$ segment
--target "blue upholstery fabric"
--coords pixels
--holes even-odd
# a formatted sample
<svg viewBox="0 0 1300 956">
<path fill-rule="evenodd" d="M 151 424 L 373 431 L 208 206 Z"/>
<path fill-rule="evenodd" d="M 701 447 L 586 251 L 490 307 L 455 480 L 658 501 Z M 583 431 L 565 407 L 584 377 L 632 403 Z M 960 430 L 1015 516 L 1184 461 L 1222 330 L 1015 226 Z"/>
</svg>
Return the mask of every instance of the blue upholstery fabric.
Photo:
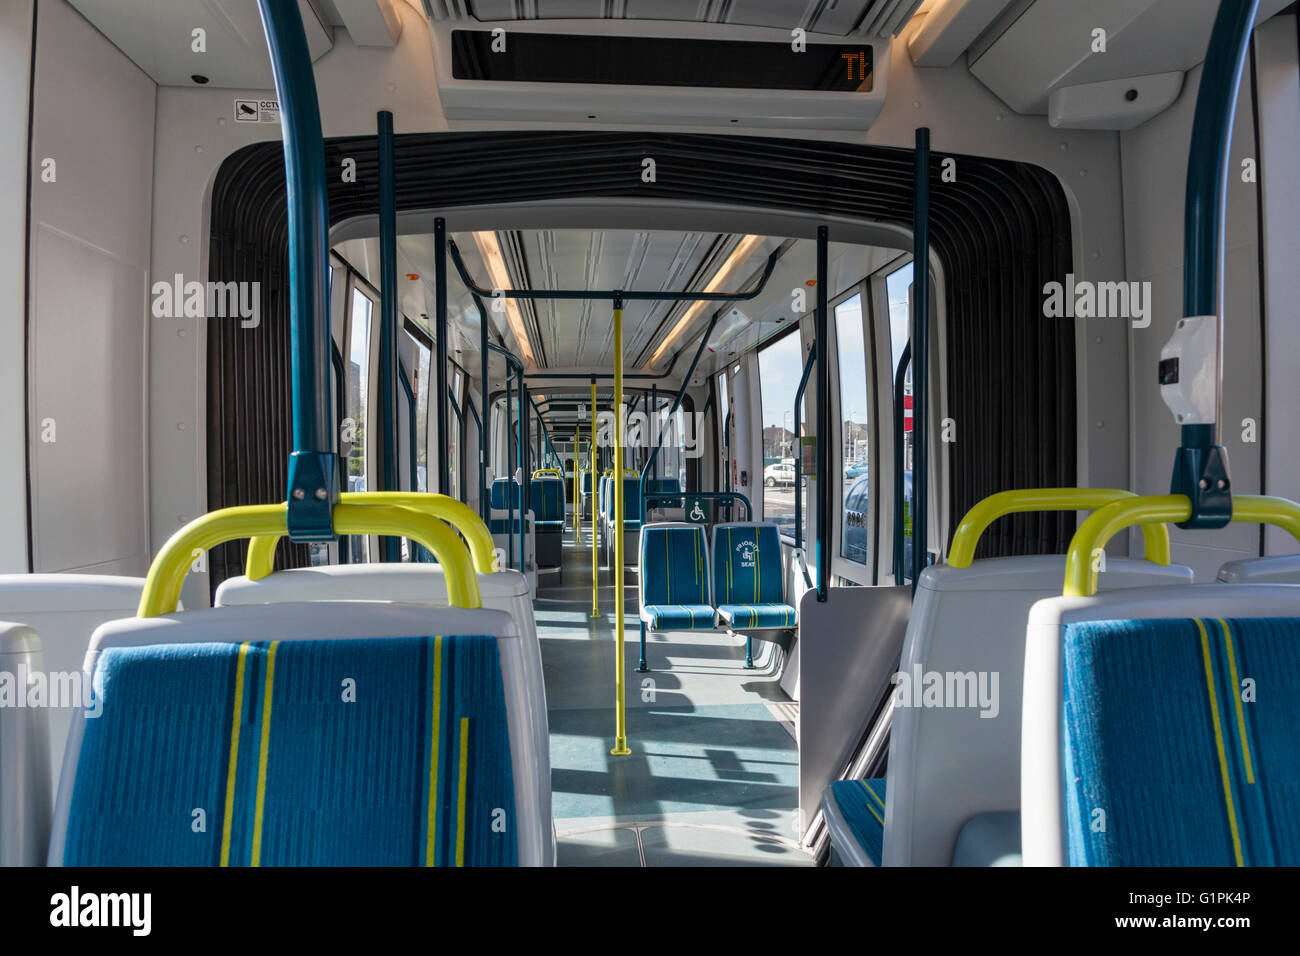
<svg viewBox="0 0 1300 956">
<path fill-rule="evenodd" d="M 518 532 L 520 523 L 519 517 L 515 517 L 513 521 L 505 517 L 491 518 L 489 522 L 491 534 L 503 534 L 508 532 L 514 534 Z M 532 529 L 532 522 L 525 518 L 524 521 L 524 527 L 525 533 L 531 533 Z"/>
<path fill-rule="evenodd" d="M 656 631 L 691 630 L 712 630 L 715 626 L 715 610 L 708 604 L 660 604 L 644 606 L 643 611 L 650 616 L 650 629 Z"/>
<path fill-rule="evenodd" d="M 714 529 L 713 580 L 713 596 L 721 614 L 725 607 L 734 627 L 768 628 L 796 626 L 792 607 L 784 603 L 784 591 L 779 530 L 775 525 L 743 525 L 721 524 Z"/>
<path fill-rule="evenodd" d="M 516 512 L 522 509 L 522 487 L 511 480 L 506 478 L 498 478 L 493 481 L 491 488 L 490 499 L 491 507 L 495 509 L 506 509 L 511 506 L 507 498 L 507 488 L 513 489 L 513 507 Z"/>
<path fill-rule="evenodd" d="M 641 517 L 639 490 L 639 478 L 623 478 L 624 512 L 625 530 L 634 530 L 640 527 Z M 606 521 L 612 524 L 615 519 L 614 483 L 612 477 L 602 478 L 601 491 L 601 509 Z"/>
<path fill-rule="evenodd" d="M 1228 865 L 1300 865 L 1300 727 L 1300 620 L 1293 619 L 1107 621 L 1072 624 L 1065 629 L 1063 652 L 1063 736 L 1068 861 L 1072 865 Z"/>
<path fill-rule="evenodd" d="M 887 780 L 883 777 L 863 780 L 845 780 L 833 782 L 830 787 L 835 800 L 855 839 L 877 866 L 881 865 L 882 855 Z"/>
<path fill-rule="evenodd" d="M 96 668 L 103 685 L 101 715 L 86 719 L 72 796 L 63 863 L 81 866 L 146 866 L 509 865 L 518 861 L 509 738 L 497 643 L 494 637 L 451 636 L 355 640 L 180 644 L 105 649 Z M 344 696 L 351 680 L 355 699 Z"/>
<path fill-rule="evenodd" d="M 582 495 L 590 495 L 592 490 L 592 474 L 590 470 L 581 472 L 580 481 L 580 491 Z"/>
<path fill-rule="evenodd" d="M 643 598 L 646 605 L 669 604 L 708 604 L 708 558 L 703 527 L 694 526 L 649 526 L 641 536 L 639 565 Z"/>
<path fill-rule="evenodd" d="M 718 605 L 719 619 L 735 628 L 763 629 L 792 628 L 796 625 L 796 610 L 790 605 L 772 603 L 770 604 L 749 604 L 745 605 L 729 604 Z"/>
<path fill-rule="evenodd" d="M 551 476 L 530 479 L 530 508 L 534 513 L 539 529 L 545 529 L 563 526 L 565 518 L 565 493 L 564 484 L 561 479 Z"/>
</svg>

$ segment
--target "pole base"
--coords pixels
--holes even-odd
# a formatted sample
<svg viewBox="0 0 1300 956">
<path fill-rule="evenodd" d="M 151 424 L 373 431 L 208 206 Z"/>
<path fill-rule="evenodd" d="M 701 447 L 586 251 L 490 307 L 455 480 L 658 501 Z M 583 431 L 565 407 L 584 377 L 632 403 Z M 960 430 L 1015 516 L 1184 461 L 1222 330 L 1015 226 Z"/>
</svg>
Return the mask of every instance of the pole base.
<svg viewBox="0 0 1300 956">
<path fill-rule="evenodd" d="M 643 673 L 649 672 L 649 668 L 645 662 L 639 662 L 637 669 L 638 672 Z"/>
<path fill-rule="evenodd" d="M 625 743 L 621 746 L 615 746 L 610 752 L 611 755 L 622 756 L 630 755 L 632 752 Z"/>
</svg>

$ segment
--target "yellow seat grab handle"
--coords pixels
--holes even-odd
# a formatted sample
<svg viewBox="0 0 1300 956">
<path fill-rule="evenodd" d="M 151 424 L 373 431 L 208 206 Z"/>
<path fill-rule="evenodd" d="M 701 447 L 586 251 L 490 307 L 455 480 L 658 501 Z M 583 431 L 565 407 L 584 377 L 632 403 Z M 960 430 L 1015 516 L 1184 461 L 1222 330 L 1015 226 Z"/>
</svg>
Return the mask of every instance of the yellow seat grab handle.
<svg viewBox="0 0 1300 956">
<path fill-rule="evenodd" d="M 556 468 L 541 468 L 533 471 L 532 478 L 539 478 L 545 476 L 554 476 L 562 479 L 563 476 L 560 470 Z"/>
<path fill-rule="evenodd" d="M 283 504 L 233 507 L 203 515 L 178 530 L 161 548 L 149 569 L 137 614 L 143 618 L 174 612 L 179 601 L 182 584 L 197 555 L 225 542 L 245 538 L 266 537 L 275 540 L 287 533 L 287 507 Z M 450 606 L 473 609 L 482 607 L 478 581 L 465 544 L 446 523 L 430 514 L 387 503 L 340 503 L 334 507 L 334 527 L 339 534 L 379 534 L 410 537 L 431 550 L 444 569 Z"/>
<path fill-rule="evenodd" d="M 1119 489 L 1040 488 L 1012 490 L 995 494 L 979 502 L 966 513 L 955 532 L 947 563 L 952 567 L 965 568 L 971 566 L 979 538 L 995 520 L 1008 514 L 1044 511 L 1094 511 L 1117 501 L 1138 498 L 1133 492 Z M 1163 523 L 1142 524 L 1146 559 L 1154 563 L 1167 566 L 1171 561 L 1168 529 Z"/>
<path fill-rule="evenodd" d="M 1184 495 L 1160 495 L 1121 499 L 1098 509 L 1080 525 L 1071 542 L 1068 554 L 1063 592 L 1067 596 L 1091 596 L 1096 594 L 1098 579 L 1098 563 L 1094 558 L 1112 537 L 1122 529 L 1136 525 L 1144 526 L 1158 522 L 1183 522 L 1191 517 L 1191 501 Z M 1232 523 L 1261 523 L 1281 527 L 1300 540 L 1300 505 L 1290 500 L 1271 496 L 1239 495 L 1233 497 Z"/>
<path fill-rule="evenodd" d="M 340 504 L 385 504 L 416 510 L 445 521 L 462 534 L 468 544 L 475 568 L 479 573 L 496 573 L 499 569 L 494 545 L 490 532 L 477 513 L 457 499 L 445 495 L 416 492 L 347 492 L 340 495 Z M 273 572 L 275 547 L 283 533 L 272 535 L 258 535 L 251 540 L 245 566 L 246 576 L 251 580 L 260 580 Z"/>
</svg>

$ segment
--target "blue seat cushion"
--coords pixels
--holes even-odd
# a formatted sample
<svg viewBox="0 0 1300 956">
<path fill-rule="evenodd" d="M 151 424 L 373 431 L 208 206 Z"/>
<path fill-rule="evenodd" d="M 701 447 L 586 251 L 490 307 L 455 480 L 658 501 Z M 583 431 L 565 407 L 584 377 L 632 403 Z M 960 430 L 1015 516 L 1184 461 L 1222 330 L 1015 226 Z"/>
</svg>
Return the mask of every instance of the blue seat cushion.
<svg viewBox="0 0 1300 956">
<path fill-rule="evenodd" d="M 565 522 L 561 520 L 537 520 L 537 528 L 539 532 L 549 532 L 562 531 L 565 527 Z"/>
<path fill-rule="evenodd" d="M 71 866 L 339 866 L 501 865 L 518 862 L 509 735 L 496 637 L 450 636 L 373 639 L 206 643 L 107 648 L 96 661 L 97 681 L 102 679 L 102 711 L 84 720 L 62 862 Z"/>
<path fill-rule="evenodd" d="M 1300 619 L 1244 619 L 1095 621 L 1068 625 L 1063 636 L 1063 695 L 1062 720 L 1068 862 L 1076 866 L 1296 866 L 1300 859 L 1300 714 Z"/>
<path fill-rule="evenodd" d="M 796 624 L 796 612 L 793 607 L 785 604 L 770 603 L 766 604 L 723 604 L 718 607 L 719 618 L 724 624 L 728 624 L 735 628 L 748 629 L 762 629 L 793 628 Z"/>
<path fill-rule="evenodd" d="M 715 625 L 715 615 L 712 606 L 699 604 L 691 605 L 673 604 L 675 605 L 647 605 L 643 610 L 643 614 L 650 617 L 650 629 L 655 630 L 680 630 L 713 629 Z"/>
<path fill-rule="evenodd" d="M 875 865 L 881 865 L 882 855 L 886 792 L 886 778 L 874 778 L 873 779 L 836 781 L 831 784 L 831 791 L 842 815 L 853 836 Z"/>
<path fill-rule="evenodd" d="M 490 530 L 492 534 L 513 533 L 517 533 L 519 529 L 519 518 L 517 517 L 512 521 L 506 518 L 494 518 L 490 519 Z M 532 531 L 532 523 L 525 518 L 524 525 L 525 534 Z"/>
</svg>

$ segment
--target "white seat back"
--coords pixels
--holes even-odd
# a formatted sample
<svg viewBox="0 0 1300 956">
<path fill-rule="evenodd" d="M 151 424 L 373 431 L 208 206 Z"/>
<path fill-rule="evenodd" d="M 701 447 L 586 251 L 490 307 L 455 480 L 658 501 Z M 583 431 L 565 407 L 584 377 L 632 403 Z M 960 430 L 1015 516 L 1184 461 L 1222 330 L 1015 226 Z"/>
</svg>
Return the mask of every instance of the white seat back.
<svg viewBox="0 0 1300 956">
<path fill-rule="evenodd" d="M 922 572 L 906 634 L 895 695 L 888 767 L 883 861 L 886 866 L 949 866 L 962 825 L 980 813 L 1017 810 L 1020 799 L 1021 686 L 1024 664 L 1024 626 L 1033 603 L 1061 592 L 1065 570 L 1065 556 L 1049 555 L 978 560 L 962 570 L 941 564 Z M 1100 577 L 1101 587 L 1111 590 L 1160 583 L 1190 585 L 1193 572 L 1181 565 L 1163 567 L 1139 560 L 1111 558 Z M 927 674 L 939 674 L 940 690 L 966 697 L 965 702 L 925 696 Z M 987 705 L 980 705 L 980 690 L 985 691 Z"/>
<path fill-rule="evenodd" d="M 99 654 L 104 648 L 189 643 L 372 639 L 441 635 L 489 635 L 497 637 L 503 684 L 515 802 L 515 828 L 519 865 L 550 865 L 554 860 L 551 825 L 542 794 L 549 796 L 550 782 L 536 748 L 537 735 L 531 724 L 529 680 L 525 663 L 528 654 L 509 614 L 498 610 L 439 609 L 365 601 L 361 602 L 320 602 L 231 607 L 110 622 L 96 631 L 85 659 L 86 674 L 93 674 Z M 60 780 L 49 853 L 51 865 L 62 861 L 86 715 L 79 710 L 74 717 Z"/>
<path fill-rule="evenodd" d="M 39 635 L 45 671 L 50 674 L 79 675 L 92 633 L 96 628 L 107 621 L 133 616 L 137 611 L 144 585 L 144 578 L 83 574 L 0 574 L 0 620 L 19 622 L 30 627 Z M 74 710 L 66 707 L 49 707 L 47 711 L 49 727 L 48 740 L 51 793 L 56 783 Z"/>
<path fill-rule="evenodd" d="M 1215 583 L 1176 587 L 1155 587 L 1103 593 L 1093 597 L 1056 597 L 1036 602 L 1030 611 L 1026 631 L 1023 696 L 1021 826 L 1024 866 L 1065 866 L 1067 859 L 1062 727 L 1063 632 L 1068 625 L 1082 622 L 1165 619 L 1297 617 L 1300 613 L 1300 588 L 1279 584 L 1231 584 Z"/>
</svg>

